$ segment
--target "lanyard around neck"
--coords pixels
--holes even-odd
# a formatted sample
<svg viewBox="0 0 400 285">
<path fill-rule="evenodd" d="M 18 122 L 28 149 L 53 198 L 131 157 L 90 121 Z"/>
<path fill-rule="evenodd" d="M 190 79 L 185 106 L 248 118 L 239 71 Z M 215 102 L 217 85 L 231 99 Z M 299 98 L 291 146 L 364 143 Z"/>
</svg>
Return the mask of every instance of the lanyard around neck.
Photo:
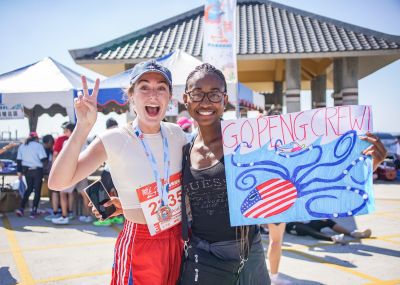
<svg viewBox="0 0 400 285">
<path fill-rule="evenodd" d="M 134 132 L 141 144 L 145 152 L 146 156 L 150 163 L 152 168 L 153 174 L 157 184 L 157 189 L 159 196 L 161 199 L 161 206 L 168 205 L 168 193 L 170 181 L 169 180 L 170 165 L 169 148 L 163 125 L 161 123 L 160 131 L 163 144 L 164 173 L 164 178 L 162 182 L 161 176 L 158 170 L 157 163 L 149 145 L 146 141 L 143 133 L 139 127 L 136 119 L 133 123 Z"/>
</svg>

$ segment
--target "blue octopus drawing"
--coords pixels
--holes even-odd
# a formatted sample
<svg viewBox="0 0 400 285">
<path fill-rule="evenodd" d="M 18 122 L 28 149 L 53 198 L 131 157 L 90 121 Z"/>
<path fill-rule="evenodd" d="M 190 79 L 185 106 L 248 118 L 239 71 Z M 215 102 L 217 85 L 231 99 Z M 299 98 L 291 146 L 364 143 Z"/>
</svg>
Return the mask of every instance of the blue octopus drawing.
<svg viewBox="0 0 400 285">
<path fill-rule="evenodd" d="M 372 180 L 371 176 L 372 166 L 371 158 L 362 154 L 362 150 L 369 145 L 358 138 L 356 131 L 349 131 L 328 144 L 321 144 L 321 137 L 307 147 L 296 142 L 283 146 L 280 140 L 276 141 L 274 149 L 268 149 L 267 144 L 258 150 L 245 154 L 239 154 L 242 147 L 252 148 L 248 143 L 243 142 L 237 146 L 233 154 L 226 157 L 227 165 L 227 180 L 234 190 L 240 196 L 239 201 L 229 198 L 230 207 L 234 204 L 240 206 L 241 219 L 266 219 L 272 222 L 284 222 L 315 219 L 345 217 L 370 212 L 373 207 L 372 186 Z M 244 224 L 239 222 L 232 222 L 233 225 Z"/>
</svg>

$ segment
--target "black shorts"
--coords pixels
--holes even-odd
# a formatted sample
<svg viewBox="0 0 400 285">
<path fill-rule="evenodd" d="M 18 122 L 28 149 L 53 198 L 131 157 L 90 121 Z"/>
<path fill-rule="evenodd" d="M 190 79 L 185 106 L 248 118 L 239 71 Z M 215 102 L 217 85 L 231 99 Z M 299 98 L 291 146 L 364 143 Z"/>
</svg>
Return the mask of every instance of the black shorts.
<svg viewBox="0 0 400 285">
<path fill-rule="evenodd" d="M 332 220 L 326 219 L 328 220 L 314 220 L 310 221 L 307 225 L 316 230 L 319 231 L 323 228 L 327 227 L 332 228 L 336 223 Z"/>
<path fill-rule="evenodd" d="M 286 232 L 290 234 L 301 235 L 301 236 L 306 235 L 307 235 L 307 232 L 302 230 L 306 227 L 311 228 L 319 232 L 320 232 L 321 229 L 326 227 L 333 228 L 333 227 L 336 223 L 332 220 L 327 219 L 329 220 L 314 220 L 309 223 L 291 222 L 286 224 Z"/>
</svg>

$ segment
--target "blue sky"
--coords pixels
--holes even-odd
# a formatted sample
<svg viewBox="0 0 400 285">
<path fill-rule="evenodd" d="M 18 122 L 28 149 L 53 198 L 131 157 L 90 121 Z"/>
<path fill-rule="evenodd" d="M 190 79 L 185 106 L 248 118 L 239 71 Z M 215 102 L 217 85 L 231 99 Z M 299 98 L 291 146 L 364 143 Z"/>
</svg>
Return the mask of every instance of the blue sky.
<svg viewBox="0 0 400 285">
<path fill-rule="evenodd" d="M 205 3 L 199 0 L 140 1 L 124 0 L 107 1 L 103 0 L 0 0 L 0 63 L 0 74 L 29 64 L 49 56 L 79 72 L 95 77 L 94 73 L 75 64 L 69 54 L 68 49 L 82 48 L 97 45 L 197 7 Z M 400 0 L 385 0 L 381 1 L 371 0 L 281 0 L 276 2 L 389 34 L 400 35 Z M 400 60 L 359 81 L 360 104 L 368 104 L 373 106 L 375 131 L 383 131 L 400 132 L 399 116 L 400 102 Z M 66 119 L 57 114 L 51 121 L 48 116 L 42 116 L 39 120 L 38 130 L 39 134 L 59 132 L 61 123 Z M 17 128 L 20 136 L 24 136 L 28 131 L 27 120 L 20 120 L 16 122 L 6 121 L 0 121 L 0 131 L 10 131 L 14 133 Z M 94 132 L 104 130 L 104 119 L 109 116 L 100 116 L 99 124 L 95 128 Z M 122 123 L 126 117 L 116 118 Z"/>
</svg>

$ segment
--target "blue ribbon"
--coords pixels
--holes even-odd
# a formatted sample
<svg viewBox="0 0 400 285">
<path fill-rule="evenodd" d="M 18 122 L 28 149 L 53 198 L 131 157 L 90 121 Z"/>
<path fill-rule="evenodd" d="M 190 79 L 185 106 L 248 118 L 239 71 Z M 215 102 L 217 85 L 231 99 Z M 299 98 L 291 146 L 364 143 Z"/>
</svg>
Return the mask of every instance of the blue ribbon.
<svg viewBox="0 0 400 285">
<path fill-rule="evenodd" d="M 133 123 L 134 132 L 138 139 L 142 145 L 148 160 L 149 160 L 152 168 L 153 174 L 157 184 L 157 189 L 159 196 L 161 199 L 161 206 L 168 205 L 168 195 L 170 180 L 169 171 L 170 173 L 170 165 L 169 148 L 167 139 L 163 125 L 162 126 L 162 122 L 160 126 L 160 131 L 162 139 L 163 145 L 164 172 L 164 181 L 165 183 L 164 188 L 162 182 L 160 173 L 159 173 L 156 161 L 150 147 L 146 141 L 143 133 L 140 129 L 138 125 L 138 121 L 136 119 Z"/>
</svg>

